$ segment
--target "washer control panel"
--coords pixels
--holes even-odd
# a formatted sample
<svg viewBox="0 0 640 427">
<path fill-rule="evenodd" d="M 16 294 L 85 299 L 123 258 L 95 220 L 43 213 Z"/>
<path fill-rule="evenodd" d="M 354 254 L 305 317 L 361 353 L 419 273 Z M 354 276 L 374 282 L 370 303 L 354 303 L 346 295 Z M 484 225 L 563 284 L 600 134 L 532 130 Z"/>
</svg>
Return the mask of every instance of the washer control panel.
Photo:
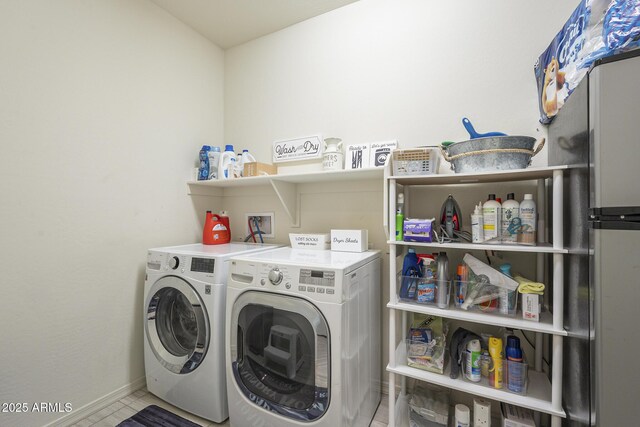
<svg viewBox="0 0 640 427">
<path fill-rule="evenodd" d="M 267 291 L 274 291 L 295 294 L 319 301 L 329 301 L 340 302 L 342 295 L 341 281 L 335 270 L 317 269 L 307 267 L 282 264 L 253 262 L 242 260 L 232 260 L 230 268 L 231 274 L 231 287 L 252 287 L 256 286 Z"/>
</svg>

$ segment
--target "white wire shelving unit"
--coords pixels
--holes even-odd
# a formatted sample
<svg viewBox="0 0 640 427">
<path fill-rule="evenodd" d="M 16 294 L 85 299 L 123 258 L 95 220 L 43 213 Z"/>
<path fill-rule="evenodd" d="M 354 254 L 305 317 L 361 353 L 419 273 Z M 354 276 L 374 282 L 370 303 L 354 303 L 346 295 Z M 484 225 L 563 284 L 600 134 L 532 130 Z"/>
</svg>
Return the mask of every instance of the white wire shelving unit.
<svg viewBox="0 0 640 427">
<path fill-rule="evenodd" d="M 563 339 L 567 334 L 563 326 L 563 255 L 567 253 L 563 241 L 563 175 L 568 166 L 559 166 L 507 171 L 486 172 L 473 174 L 454 174 L 411 176 L 391 176 L 391 165 L 385 167 L 384 201 L 386 214 L 384 224 L 389 240 L 389 290 L 390 300 L 387 305 L 389 311 L 389 362 L 387 368 L 389 376 L 389 426 L 407 427 L 406 378 L 412 378 L 478 396 L 527 408 L 551 416 L 551 427 L 559 427 L 566 414 L 562 405 Z M 432 248 L 439 251 L 448 250 L 481 250 L 537 253 L 538 267 L 537 280 L 543 281 L 544 271 L 544 254 L 551 254 L 550 275 L 552 279 L 552 305 L 549 312 L 543 313 L 539 322 L 460 310 L 452 308 L 446 309 L 403 302 L 398 299 L 396 288 L 396 275 L 399 270 L 397 256 L 408 246 Z M 395 240 L 395 228 L 396 198 L 399 187 L 405 190 L 412 186 L 431 186 L 526 181 L 537 181 L 539 206 L 545 199 L 545 181 L 551 179 L 552 199 L 552 218 L 551 243 L 541 241 L 535 246 L 476 244 L 468 243 L 414 243 Z M 401 332 L 406 334 L 408 317 L 412 313 L 424 313 L 467 322 L 513 328 L 535 332 L 535 358 L 534 369 L 529 371 L 529 386 L 525 396 L 468 382 L 461 379 L 450 379 L 447 371 L 443 374 L 433 373 L 408 366 L 403 336 L 397 336 L 397 318 L 401 317 Z M 551 335 L 551 376 L 542 371 L 542 334 Z"/>
</svg>

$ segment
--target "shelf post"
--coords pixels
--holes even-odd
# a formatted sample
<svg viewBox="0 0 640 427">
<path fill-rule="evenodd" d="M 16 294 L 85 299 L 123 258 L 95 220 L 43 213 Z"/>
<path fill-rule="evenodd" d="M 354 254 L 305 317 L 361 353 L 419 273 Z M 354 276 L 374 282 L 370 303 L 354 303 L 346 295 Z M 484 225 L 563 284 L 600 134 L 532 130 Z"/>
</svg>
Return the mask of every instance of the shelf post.
<svg viewBox="0 0 640 427">
<path fill-rule="evenodd" d="M 563 384 L 562 380 L 563 364 L 563 340 L 561 336 L 554 335 L 552 341 L 552 389 L 551 400 L 552 406 L 555 411 L 562 411 L 562 390 Z M 561 418 L 553 415 L 552 420 L 552 426 L 560 426 Z"/>
<path fill-rule="evenodd" d="M 563 207 L 563 170 L 553 170 L 553 181 L 552 186 L 553 202 L 552 206 L 553 212 L 553 247 L 556 249 L 563 249 L 564 245 L 563 240 L 564 220 Z"/>
</svg>

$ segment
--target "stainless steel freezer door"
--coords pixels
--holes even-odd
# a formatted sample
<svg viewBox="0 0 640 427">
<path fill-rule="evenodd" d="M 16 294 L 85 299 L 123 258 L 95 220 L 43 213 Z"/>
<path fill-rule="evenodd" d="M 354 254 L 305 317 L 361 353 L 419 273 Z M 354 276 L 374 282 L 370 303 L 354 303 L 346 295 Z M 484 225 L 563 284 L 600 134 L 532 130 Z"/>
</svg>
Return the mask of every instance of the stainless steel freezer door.
<svg viewBox="0 0 640 427">
<path fill-rule="evenodd" d="M 596 422 L 598 426 L 619 426 L 628 425 L 630 415 L 638 405 L 640 384 L 640 231 L 624 230 L 592 230 L 594 248 L 593 263 L 593 280 L 595 291 L 595 362 Z"/>
<path fill-rule="evenodd" d="M 640 155 L 640 56 L 627 59 L 603 64 L 594 68 L 589 75 L 589 114 L 590 134 L 592 138 L 590 161 L 592 165 L 592 180 L 591 207 L 628 206 L 640 206 L 640 187 L 637 183 L 638 170 Z"/>
</svg>

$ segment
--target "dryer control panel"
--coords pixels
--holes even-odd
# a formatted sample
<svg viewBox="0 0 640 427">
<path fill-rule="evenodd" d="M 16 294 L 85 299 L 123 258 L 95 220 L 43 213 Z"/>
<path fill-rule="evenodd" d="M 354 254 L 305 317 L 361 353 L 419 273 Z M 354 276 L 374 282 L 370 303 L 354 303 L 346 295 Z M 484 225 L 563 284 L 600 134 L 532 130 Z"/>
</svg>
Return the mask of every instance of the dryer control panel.
<svg viewBox="0 0 640 427">
<path fill-rule="evenodd" d="M 237 288 L 256 287 L 266 290 L 299 295 L 313 300 L 338 302 L 342 300 L 341 278 L 335 270 L 304 267 L 282 264 L 241 261 L 232 261 L 229 285 Z"/>
</svg>

